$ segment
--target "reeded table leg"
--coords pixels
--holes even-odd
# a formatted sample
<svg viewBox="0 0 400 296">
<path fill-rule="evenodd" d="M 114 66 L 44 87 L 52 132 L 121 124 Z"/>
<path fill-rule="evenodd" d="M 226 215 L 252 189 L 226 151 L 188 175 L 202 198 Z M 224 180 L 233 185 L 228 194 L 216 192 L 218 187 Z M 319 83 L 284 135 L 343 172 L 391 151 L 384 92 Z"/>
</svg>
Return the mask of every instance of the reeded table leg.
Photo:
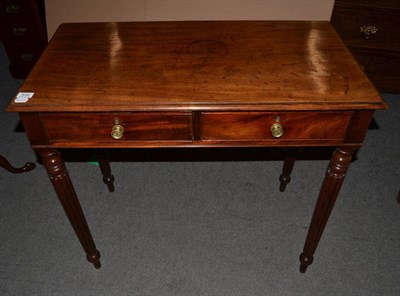
<svg viewBox="0 0 400 296">
<path fill-rule="evenodd" d="M 308 266 L 312 264 L 314 254 L 324 229 L 339 193 L 341 187 L 344 180 L 345 174 L 350 164 L 355 149 L 348 147 L 339 147 L 334 152 L 327 170 L 326 174 L 315 208 L 304 247 L 303 252 L 300 256 L 300 272 L 304 273 Z"/>
<path fill-rule="evenodd" d="M 42 158 L 44 166 L 45 166 L 50 179 L 67 216 L 86 253 L 87 260 L 93 264 L 95 268 L 101 268 L 100 259 L 100 254 L 95 245 L 78 199 L 68 173 L 66 169 L 62 158 L 57 149 L 37 149 L 38 152 Z"/>
<path fill-rule="evenodd" d="M 283 166 L 282 173 L 279 178 L 280 182 L 280 189 L 279 187 L 280 192 L 284 192 L 286 188 L 286 185 L 290 182 L 291 178 L 290 176 L 292 172 L 293 168 L 295 162 L 298 149 L 299 148 L 288 148 L 287 154 L 284 160 L 284 164 Z"/>
<path fill-rule="evenodd" d="M 103 149 L 97 149 L 96 152 L 97 159 L 99 163 L 100 169 L 103 175 L 103 182 L 107 185 L 109 192 L 114 192 L 115 189 L 113 184 L 114 180 L 114 176 L 112 175 L 110 166 L 109 161 L 109 156 L 107 151 Z"/>
<path fill-rule="evenodd" d="M 7 170 L 8 171 L 15 174 L 18 173 L 28 172 L 34 169 L 35 168 L 35 164 L 31 162 L 27 162 L 23 167 L 18 168 L 14 167 L 8 162 L 6 158 L 1 155 L 0 156 L 0 166 Z"/>
</svg>

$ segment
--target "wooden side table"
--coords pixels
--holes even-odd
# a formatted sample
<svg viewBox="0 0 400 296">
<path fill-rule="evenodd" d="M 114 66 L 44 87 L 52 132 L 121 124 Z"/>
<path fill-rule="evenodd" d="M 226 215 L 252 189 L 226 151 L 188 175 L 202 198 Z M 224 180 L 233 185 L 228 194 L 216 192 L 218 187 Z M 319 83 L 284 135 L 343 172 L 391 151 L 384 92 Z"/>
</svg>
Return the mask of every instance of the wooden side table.
<svg viewBox="0 0 400 296">
<path fill-rule="evenodd" d="M 140 148 L 179 147 L 186 150 L 195 147 L 277 147 L 295 149 L 302 147 L 335 147 L 315 208 L 303 251 L 300 256 L 300 271 L 304 272 L 313 261 L 315 251 L 338 195 L 354 151 L 360 148 L 375 110 L 386 108 L 386 105 L 332 27 L 329 22 L 291 21 L 212 21 L 206 22 L 161 22 L 65 24 L 61 26 L 20 90 L 20 94 L 9 103 L 7 111 L 18 112 L 33 147 L 41 157 L 61 203 L 86 253 L 87 258 L 96 268 L 100 267 L 100 253 L 97 249 L 58 148 Z M 294 162 L 294 154 L 289 154 L 284 165 L 281 190 L 287 185 Z M 110 191 L 114 190 L 112 173 L 106 158 L 102 157 L 101 168 Z"/>
</svg>

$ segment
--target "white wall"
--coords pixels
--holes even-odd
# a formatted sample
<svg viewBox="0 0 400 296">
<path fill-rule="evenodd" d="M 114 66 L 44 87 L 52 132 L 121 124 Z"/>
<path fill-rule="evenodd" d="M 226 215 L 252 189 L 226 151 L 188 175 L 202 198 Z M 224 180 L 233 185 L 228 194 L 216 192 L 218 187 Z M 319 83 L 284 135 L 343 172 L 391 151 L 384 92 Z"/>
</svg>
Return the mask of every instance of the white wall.
<svg viewBox="0 0 400 296">
<path fill-rule="evenodd" d="M 121 21 L 145 21 L 168 20 L 262 20 L 330 20 L 331 14 L 333 8 L 334 0 L 46 0 L 46 9 L 48 33 L 50 39 L 60 23 L 69 22 Z"/>
</svg>

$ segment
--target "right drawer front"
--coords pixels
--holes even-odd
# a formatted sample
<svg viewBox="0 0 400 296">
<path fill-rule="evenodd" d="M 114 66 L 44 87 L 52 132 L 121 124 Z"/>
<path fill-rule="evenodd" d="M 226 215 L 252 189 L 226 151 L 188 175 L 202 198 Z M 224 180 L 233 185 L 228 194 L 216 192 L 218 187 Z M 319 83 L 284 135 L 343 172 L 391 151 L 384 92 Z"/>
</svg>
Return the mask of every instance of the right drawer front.
<svg viewBox="0 0 400 296">
<path fill-rule="evenodd" d="M 288 140 L 324 140 L 342 140 L 345 135 L 352 112 L 231 112 L 208 112 L 202 114 L 202 136 L 203 140 L 278 140 L 272 136 L 271 130 L 271 126 L 278 121 L 282 126 L 284 133 L 279 139 L 283 141 Z"/>
</svg>

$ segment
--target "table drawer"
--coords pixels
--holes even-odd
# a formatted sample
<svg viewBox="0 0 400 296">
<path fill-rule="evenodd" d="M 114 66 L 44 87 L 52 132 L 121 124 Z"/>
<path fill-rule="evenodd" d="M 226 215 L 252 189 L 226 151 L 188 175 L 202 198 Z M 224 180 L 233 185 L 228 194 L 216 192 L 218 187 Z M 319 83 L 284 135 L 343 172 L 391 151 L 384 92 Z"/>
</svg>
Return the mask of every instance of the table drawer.
<svg viewBox="0 0 400 296">
<path fill-rule="evenodd" d="M 164 141 L 172 140 L 176 141 L 185 140 L 192 140 L 192 132 L 191 113 L 178 112 L 176 113 L 165 112 L 161 113 L 136 112 L 128 113 L 63 113 L 43 113 L 40 115 L 41 121 L 47 133 L 48 138 L 50 142 L 94 142 L 101 143 L 118 142 L 141 141 Z M 113 127 L 117 124 L 123 127 L 123 136 L 119 139 L 114 139 L 111 135 Z"/>
<path fill-rule="evenodd" d="M 364 70 L 367 75 L 371 80 L 376 88 L 378 88 L 380 92 L 395 93 L 400 93 L 400 51 L 397 53 L 387 53 L 376 50 L 371 50 L 359 48 L 351 48 L 352 53 L 356 59 L 362 66 Z"/>
<path fill-rule="evenodd" d="M 11 21 L 14 17 L 19 16 L 29 17 L 30 12 L 32 11 L 31 8 L 32 8 L 29 1 L 23 0 L 5 0 L 0 2 L 0 17 L 4 19 L 5 21 L 11 19 Z"/>
<path fill-rule="evenodd" d="M 43 41 L 45 42 L 43 34 L 38 28 L 38 25 L 32 19 L 28 18 L 16 17 L 12 23 L 7 23 L 1 24 L 0 28 L 3 41 L 14 42 L 34 42 Z"/>
<path fill-rule="evenodd" d="M 5 46 L 10 58 L 10 59 L 13 63 L 22 64 L 29 64 L 33 65 L 37 61 L 45 47 L 41 44 L 36 44 L 14 43 L 9 43 Z"/>
<path fill-rule="evenodd" d="M 221 112 L 202 113 L 202 136 L 203 140 L 275 140 L 329 140 L 340 140 L 344 138 L 346 131 L 352 112 L 252 112 L 239 112 L 235 113 Z M 282 125 L 283 135 L 278 138 L 273 138 L 271 130 L 271 126 L 277 122 Z"/>
<path fill-rule="evenodd" d="M 400 13 L 397 9 L 392 11 L 386 10 L 379 10 L 366 7 L 341 7 L 336 5 L 333 12 L 331 22 L 340 35 L 345 41 L 347 45 L 390 50 L 398 52 L 400 43 L 400 30 L 397 29 L 400 27 Z"/>
</svg>

